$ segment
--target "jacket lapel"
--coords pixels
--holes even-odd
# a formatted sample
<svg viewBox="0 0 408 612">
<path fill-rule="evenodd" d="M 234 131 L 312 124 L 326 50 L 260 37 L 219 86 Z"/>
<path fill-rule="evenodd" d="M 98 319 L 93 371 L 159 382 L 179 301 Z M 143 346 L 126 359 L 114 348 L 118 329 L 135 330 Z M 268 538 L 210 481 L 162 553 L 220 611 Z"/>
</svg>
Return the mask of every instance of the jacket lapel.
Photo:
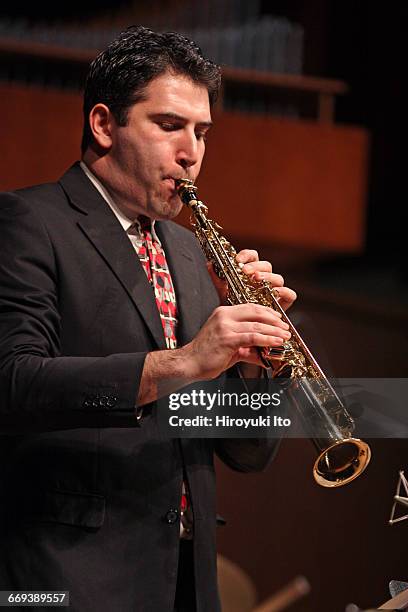
<svg viewBox="0 0 408 612">
<path fill-rule="evenodd" d="M 156 230 L 164 248 L 176 295 L 179 321 L 177 335 L 179 347 L 191 341 L 201 327 L 201 308 L 198 283 L 200 274 L 197 268 L 197 263 L 181 231 L 175 223 L 163 222 L 156 222 Z"/>
<path fill-rule="evenodd" d="M 140 262 L 128 237 L 108 205 L 76 163 L 60 180 L 60 184 L 74 207 L 84 214 L 79 219 L 77 223 L 120 282 L 138 310 L 158 347 L 162 349 L 166 348 L 163 330 L 153 291 Z"/>
</svg>

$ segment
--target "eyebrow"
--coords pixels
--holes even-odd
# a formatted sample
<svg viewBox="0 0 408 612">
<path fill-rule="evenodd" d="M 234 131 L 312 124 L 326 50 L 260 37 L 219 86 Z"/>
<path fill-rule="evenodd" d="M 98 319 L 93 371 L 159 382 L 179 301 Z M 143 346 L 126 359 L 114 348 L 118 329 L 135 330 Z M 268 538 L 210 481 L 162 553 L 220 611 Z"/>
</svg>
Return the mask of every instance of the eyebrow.
<svg viewBox="0 0 408 612">
<path fill-rule="evenodd" d="M 188 119 L 176 113 L 168 112 L 161 113 L 152 113 L 149 118 L 156 119 L 171 119 L 179 121 L 184 123 L 188 122 Z M 213 121 L 199 121 L 196 125 L 200 127 L 209 128 L 213 125 Z"/>
</svg>

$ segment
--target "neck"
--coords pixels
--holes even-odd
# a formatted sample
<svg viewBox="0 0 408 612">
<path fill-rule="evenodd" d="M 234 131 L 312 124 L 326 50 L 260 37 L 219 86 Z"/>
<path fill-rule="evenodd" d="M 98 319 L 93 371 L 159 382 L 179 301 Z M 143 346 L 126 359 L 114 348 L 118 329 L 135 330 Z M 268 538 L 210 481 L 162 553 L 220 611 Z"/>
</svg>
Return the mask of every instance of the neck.
<svg viewBox="0 0 408 612">
<path fill-rule="evenodd" d="M 88 148 L 82 156 L 82 160 L 93 174 L 102 184 L 108 192 L 118 208 L 121 210 L 124 215 L 130 219 L 133 219 L 147 212 L 140 207 L 138 207 L 135 201 L 129 201 L 125 196 L 127 190 L 123 189 L 124 185 L 114 180 L 118 174 L 108 155 L 101 155 L 96 152 L 92 148 Z"/>
</svg>

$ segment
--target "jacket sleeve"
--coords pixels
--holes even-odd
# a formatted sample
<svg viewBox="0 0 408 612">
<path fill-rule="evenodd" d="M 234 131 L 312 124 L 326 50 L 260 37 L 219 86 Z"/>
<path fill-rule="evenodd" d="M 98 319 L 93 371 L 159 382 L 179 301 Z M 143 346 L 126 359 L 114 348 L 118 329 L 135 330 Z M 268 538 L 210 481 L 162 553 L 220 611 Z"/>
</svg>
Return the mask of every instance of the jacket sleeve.
<svg viewBox="0 0 408 612">
<path fill-rule="evenodd" d="M 255 438 L 249 437 L 247 438 L 219 438 L 214 440 L 215 452 L 221 460 L 233 470 L 243 472 L 259 472 L 264 470 L 268 467 L 275 457 L 278 451 L 280 444 L 280 437 L 264 437 Z M 239 366 L 233 366 L 226 374 L 226 379 L 238 381 L 246 392 L 265 390 L 264 385 L 267 379 L 263 376 L 258 380 L 251 380 L 252 385 L 248 386 L 248 381 L 243 381 L 239 372 Z"/>
<path fill-rule="evenodd" d="M 227 438 L 215 440 L 215 451 L 220 459 L 233 470 L 243 472 L 257 472 L 265 470 L 276 456 L 280 443 L 280 438 L 276 437 L 252 438 Z M 258 382 L 252 379 L 254 386 L 248 387 L 246 381 L 242 381 L 236 365 L 227 372 L 227 379 L 233 379 L 238 380 L 243 383 L 242 387 L 247 392 L 264 390 L 265 378 L 260 378 Z"/>
<path fill-rule="evenodd" d="M 58 303 L 58 273 L 51 240 L 39 215 L 35 214 L 23 199 L 14 193 L 0 196 L 0 223 L 1 241 L 0 264 L 0 431 L 15 431 L 108 426 L 136 426 L 135 402 L 146 353 L 115 354 L 104 357 L 79 357 L 61 356 L 60 338 L 61 324 Z"/>
<path fill-rule="evenodd" d="M 215 450 L 220 459 L 233 470 L 243 472 L 256 472 L 265 470 L 276 456 L 280 443 L 280 439 L 274 438 L 252 438 L 242 439 L 232 438 L 230 439 L 220 439 L 215 441 Z"/>
</svg>

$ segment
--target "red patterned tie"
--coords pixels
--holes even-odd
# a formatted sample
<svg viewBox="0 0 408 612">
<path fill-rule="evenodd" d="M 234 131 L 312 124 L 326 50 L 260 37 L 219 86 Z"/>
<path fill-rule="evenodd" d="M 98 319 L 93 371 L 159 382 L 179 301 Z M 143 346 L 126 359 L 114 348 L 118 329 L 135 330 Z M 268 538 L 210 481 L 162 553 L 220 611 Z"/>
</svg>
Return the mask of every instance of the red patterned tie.
<svg viewBox="0 0 408 612">
<path fill-rule="evenodd" d="M 176 335 L 177 323 L 177 310 L 175 292 L 163 249 L 158 241 L 153 238 L 151 220 L 143 215 L 138 218 L 140 226 L 142 242 L 137 246 L 136 250 L 147 277 L 154 289 L 156 302 L 160 315 L 165 337 L 167 349 L 177 348 L 177 339 Z M 188 487 L 186 482 L 183 478 L 180 508 L 181 515 L 180 536 L 184 539 L 191 539 L 193 535 L 193 518 L 191 505 L 189 499 Z"/>
<path fill-rule="evenodd" d="M 176 335 L 177 325 L 177 308 L 174 288 L 163 249 L 158 241 L 154 239 L 152 233 L 151 220 L 146 217 L 142 216 L 139 219 L 141 230 L 141 237 L 143 241 L 137 251 L 138 255 L 149 281 L 153 285 L 157 307 L 159 311 L 164 333 L 167 348 L 172 349 L 177 348 L 177 339 Z"/>
</svg>

